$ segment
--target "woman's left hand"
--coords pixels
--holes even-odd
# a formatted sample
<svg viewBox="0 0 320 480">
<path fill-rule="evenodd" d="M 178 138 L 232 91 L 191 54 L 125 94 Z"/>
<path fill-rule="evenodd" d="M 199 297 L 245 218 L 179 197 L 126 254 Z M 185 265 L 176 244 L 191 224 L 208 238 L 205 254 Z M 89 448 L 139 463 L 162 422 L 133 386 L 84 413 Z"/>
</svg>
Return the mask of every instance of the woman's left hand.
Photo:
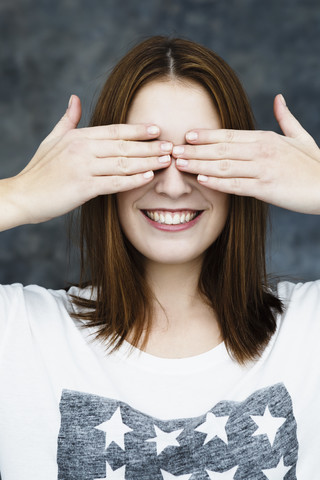
<svg viewBox="0 0 320 480">
<path fill-rule="evenodd" d="M 176 159 L 176 166 L 180 171 L 197 174 L 199 183 L 209 188 L 227 193 L 243 196 L 250 196 L 277 206 L 294 211 L 311 214 L 320 214 L 320 150 L 311 136 L 307 133 L 285 105 L 282 95 L 277 95 L 274 102 L 274 114 L 284 134 L 280 135 L 274 132 L 262 131 L 227 130 L 223 129 L 213 130 L 197 129 L 186 134 L 187 145 L 179 146 L 180 150 L 173 149 L 173 155 Z"/>
</svg>

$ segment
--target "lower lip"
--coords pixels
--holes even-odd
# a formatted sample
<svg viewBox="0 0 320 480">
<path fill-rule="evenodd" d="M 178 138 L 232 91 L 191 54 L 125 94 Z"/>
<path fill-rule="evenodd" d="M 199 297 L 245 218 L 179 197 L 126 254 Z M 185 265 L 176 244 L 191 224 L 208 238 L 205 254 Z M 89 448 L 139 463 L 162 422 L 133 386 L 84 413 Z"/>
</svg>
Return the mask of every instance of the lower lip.
<svg viewBox="0 0 320 480">
<path fill-rule="evenodd" d="M 141 212 L 143 216 L 150 225 L 159 230 L 171 232 L 176 232 L 186 230 L 193 227 L 199 220 L 203 213 L 203 211 L 192 220 L 187 223 L 173 225 L 172 223 L 171 225 L 159 223 L 151 219 L 146 215 L 142 212 Z"/>
</svg>

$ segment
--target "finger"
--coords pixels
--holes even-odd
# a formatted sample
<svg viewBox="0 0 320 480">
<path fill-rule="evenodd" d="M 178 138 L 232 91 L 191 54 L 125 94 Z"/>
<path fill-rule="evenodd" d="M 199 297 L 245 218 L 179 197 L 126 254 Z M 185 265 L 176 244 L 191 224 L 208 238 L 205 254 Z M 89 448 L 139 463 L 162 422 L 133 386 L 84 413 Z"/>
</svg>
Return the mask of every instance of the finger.
<svg viewBox="0 0 320 480">
<path fill-rule="evenodd" d="M 51 139 L 62 136 L 69 131 L 76 128 L 81 118 L 81 102 L 78 96 L 72 95 L 70 98 L 68 107 L 64 115 L 56 125 L 52 131 L 48 136 L 47 139 L 51 140 Z"/>
<path fill-rule="evenodd" d="M 259 171 L 258 166 L 255 162 L 235 160 L 225 159 L 222 160 L 208 161 L 191 160 L 187 161 L 183 159 L 178 159 L 176 162 L 176 167 L 181 171 L 193 174 L 198 174 L 223 178 L 233 178 L 237 177 L 250 178 L 257 178 L 259 175 Z"/>
<path fill-rule="evenodd" d="M 194 159 L 204 160 L 229 159 L 250 160 L 257 157 L 260 153 L 261 147 L 259 143 L 216 143 L 218 144 L 174 146 L 172 154 L 175 158 Z"/>
<path fill-rule="evenodd" d="M 248 196 L 252 197 L 259 198 L 259 193 L 261 193 L 261 186 L 259 189 L 259 182 L 257 179 L 245 178 L 221 178 L 211 177 L 200 175 L 197 178 L 198 182 L 203 185 L 214 190 L 215 190 L 230 194 L 234 194 L 240 196 Z"/>
<path fill-rule="evenodd" d="M 95 177 L 95 188 L 96 196 L 116 193 L 131 190 L 142 186 L 151 182 L 154 177 L 154 172 L 149 170 L 147 172 L 129 176 L 115 176 Z"/>
<path fill-rule="evenodd" d="M 84 145 L 87 144 L 91 152 L 97 157 L 103 158 L 110 157 L 148 157 L 165 155 L 171 153 L 173 146 L 171 142 L 159 141 L 156 140 L 151 142 L 137 141 L 126 140 L 120 139 L 122 140 L 84 140 Z"/>
<path fill-rule="evenodd" d="M 210 129 L 195 129 L 186 133 L 186 139 L 187 143 L 194 144 L 208 144 L 217 143 L 248 142 L 254 142 L 258 140 L 261 132 L 256 130 L 246 130 L 224 129 L 218 129 L 214 130 Z"/>
<path fill-rule="evenodd" d="M 108 175 L 131 175 L 148 171 L 149 170 L 156 170 L 168 167 L 171 161 L 171 156 L 169 155 L 158 157 L 136 158 L 121 157 L 107 158 L 95 158 L 92 163 L 92 170 L 90 173 L 95 176 Z"/>
<path fill-rule="evenodd" d="M 135 125 L 127 124 L 116 124 L 112 125 L 105 125 L 101 126 L 89 127 L 81 129 L 81 133 L 88 138 L 96 139 L 117 140 L 148 140 L 156 138 L 160 135 L 160 129 L 158 126 L 151 124 L 139 124 Z"/>
<path fill-rule="evenodd" d="M 283 133 L 287 136 L 293 138 L 299 138 L 304 139 L 308 141 L 311 139 L 313 143 L 312 137 L 308 133 L 290 111 L 288 108 L 282 95 L 278 94 L 275 98 L 274 103 L 274 114 L 280 126 Z"/>
</svg>

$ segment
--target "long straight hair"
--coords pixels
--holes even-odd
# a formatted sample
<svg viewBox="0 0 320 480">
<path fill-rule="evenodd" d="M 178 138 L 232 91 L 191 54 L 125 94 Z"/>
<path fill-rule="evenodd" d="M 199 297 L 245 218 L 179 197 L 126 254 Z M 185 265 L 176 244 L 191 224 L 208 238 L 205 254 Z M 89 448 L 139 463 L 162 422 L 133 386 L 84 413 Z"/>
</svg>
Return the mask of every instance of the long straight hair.
<svg viewBox="0 0 320 480">
<path fill-rule="evenodd" d="M 222 336 L 230 355 L 240 363 L 244 363 L 259 356 L 270 339 L 276 328 L 276 314 L 282 312 L 282 303 L 267 285 L 265 262 L 266 204 L 253 198 L 231 195 L 229 213 L 224 229 L 218 238 L 206 251 L 199 280 L 199 291 L 205 300 L 216 312 Z M 73 315 L 84 322 L 84 326 L 95 327 L 96 337 L 104 341 L 109 348 L 117 349 L 129 335 L 132 346 L 145 347 L 152 323 L 153 306 L 155 299 L 145 277 L 143 256 L 133 247 L 122 232 L 117 213 L 116 196 L 112 194 L 95 198 L 82 206 L 80 227 L 81 273 L 80 288 L 90 284 L 93 293 L 90 298 L 72 297 L 79 310 Z M 91 119 L 91 126 L 125 123 L 130 106 L 137 91 L 150 81 L 172 79 L 195 81 L 209 93 L 220 115 L 222 128 L 233 129 L 254 129 L 253 115 L 245 93 L 236 75 L 223 59 L 210 50 L 188 40 L 155 36 L 144 41 L 132 49 L 115 67 L 104 85 Z"/>
</svg>

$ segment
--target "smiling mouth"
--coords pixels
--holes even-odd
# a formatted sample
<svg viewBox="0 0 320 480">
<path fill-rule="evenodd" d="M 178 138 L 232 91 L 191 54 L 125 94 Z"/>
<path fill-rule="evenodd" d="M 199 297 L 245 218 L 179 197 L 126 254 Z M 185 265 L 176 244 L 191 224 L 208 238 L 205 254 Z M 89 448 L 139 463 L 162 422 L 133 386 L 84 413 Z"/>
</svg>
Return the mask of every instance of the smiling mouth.
<svg viewBox="0 0 320 480">
<path fill-rule="evenodd" d="M 203 210 L 183 210 L 179 211 L 157 210 L 142 210 L 143 214 L 153 221 L 160 224 L 173 225 L 185 224 L 190 222 L 193 220 L 203 212 Z"/>
</svg>

